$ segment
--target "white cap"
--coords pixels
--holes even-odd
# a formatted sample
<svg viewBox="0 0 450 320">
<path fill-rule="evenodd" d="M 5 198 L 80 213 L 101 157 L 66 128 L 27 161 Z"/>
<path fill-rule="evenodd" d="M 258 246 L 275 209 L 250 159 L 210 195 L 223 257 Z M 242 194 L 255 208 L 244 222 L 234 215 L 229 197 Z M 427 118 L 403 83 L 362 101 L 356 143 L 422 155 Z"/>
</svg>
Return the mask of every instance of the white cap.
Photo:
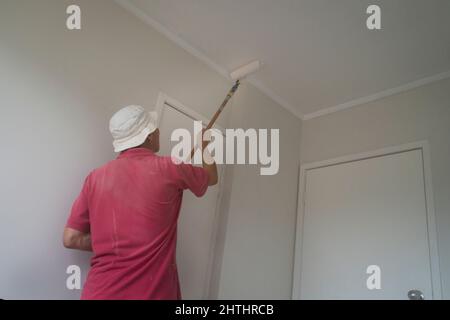
<svg viewBox="0 0 450 320">
<path fill-rule="evenodd" d="M 113 143 L 115 153 L 131 148 L 136 147 L 144 143 L 149 134 L 153 133 L 157 128 L 157 112 L 146 112 L 141 106 L 131 105 L 123 108 L 114 114 L 110 120 L 109 128 L 114 140 Z"/>
</svg>

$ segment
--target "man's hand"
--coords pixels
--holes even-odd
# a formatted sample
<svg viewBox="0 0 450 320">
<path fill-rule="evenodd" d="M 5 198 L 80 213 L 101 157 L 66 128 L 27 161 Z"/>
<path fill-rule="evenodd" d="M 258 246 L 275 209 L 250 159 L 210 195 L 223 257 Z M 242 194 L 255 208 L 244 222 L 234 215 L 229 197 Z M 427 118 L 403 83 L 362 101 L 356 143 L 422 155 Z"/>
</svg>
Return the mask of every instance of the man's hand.
<svg viewBox="0 0 450 320">
<path fill-rule="evenodd" d="M 63 237 L 63 241 L 64 247 L 71 249 L 74 249 L 86 251 L 92 251 L 91 238 L 90 234 L 88 233 L 83 233 L 77 230 L 69 228 L 65 228 L 64 231 Z"/>
</svg>

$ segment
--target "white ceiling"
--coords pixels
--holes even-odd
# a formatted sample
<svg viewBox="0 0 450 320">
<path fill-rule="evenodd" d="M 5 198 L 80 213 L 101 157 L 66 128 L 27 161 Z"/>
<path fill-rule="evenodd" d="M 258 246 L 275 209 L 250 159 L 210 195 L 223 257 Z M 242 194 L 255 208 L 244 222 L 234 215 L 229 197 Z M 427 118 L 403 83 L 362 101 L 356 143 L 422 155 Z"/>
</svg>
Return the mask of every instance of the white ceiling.
<svg viewBox="0 0 450 320">
<path fill-rule="evenodd" d="M 279 103 L 300 117 L 308 118 L 365 102 L 442 78 L 450 76 L 450 0 L 444 0 L 277 0 L 116 0 L 123 5 L 198 56 L 218 71 L 224 74 L 254 59 L 260 59 L 264 64 L 263 68 L 251 78 L 251 82 Z M 371 31 L 366 28 L 366 8 L 371 4 L 378 4 L 381 8 L 382 30 Z"/>
</svg>

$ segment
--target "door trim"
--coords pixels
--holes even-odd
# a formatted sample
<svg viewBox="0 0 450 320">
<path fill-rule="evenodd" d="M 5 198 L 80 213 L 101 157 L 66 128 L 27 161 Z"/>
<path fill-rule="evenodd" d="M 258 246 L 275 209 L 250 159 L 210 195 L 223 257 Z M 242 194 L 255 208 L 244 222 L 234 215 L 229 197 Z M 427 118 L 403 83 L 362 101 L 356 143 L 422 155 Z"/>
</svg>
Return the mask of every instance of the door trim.
<svg viewBox="0 0 450 320">
<path fill-rule="evenodd" d="M 156 111 L 158 115 L 157 124 L 159 127 L 161 117 L 164 109 L 164 105 L 166 104 L 176 110 L 187 116 L 193 120 L 198 120 L 202 121 L 202 122 L 205 127 L 209 123 L 209 119 L 203 115 L 188 107 L 182 104 L 182 103 L 175 99 L 162 92 L 161 91 L 158 95 L 156 106 Z M 216 123 L 214 127 L 220 130 L 225 135 L 225 130 L 221 126 Z"/>
<path fill-rule="evenodd" d="M 208 259 L 207 271 L 204 276 L 203 299 L 209 299 L 211 295 L 211 285 L 213 273 L 213 265 L 217 244 L 216 238 L 218 226 L 220 209 L 220 205 L 222 201 L 224 177 L 224 167 L 219 167 L 218 169 L 222 178 L 217 185 L 218 193 L 215 206 L 210 239 L 210 244 Z M 157 121 L 157 126 L 158 128 L 166 105 L 180 112 L 193 120 L 201 120 L 205 127 L 209 121 L 205 116 L 186 106 L 177 100 L 170 97 L 167 94 L 160 92 L 157 99 L 156 110 L 158 116 Z M 224 134 L 226 133 L 220 125 L 215 124 L 214 127 L 220 130 Z"/>
<path fill-rule="evenodd" d="M 437 239 L 437 232 L 435 218 L 434 200 L 432 184 L 430 149 L 428 141 L 424 140 L 416 142 L 395 146 L 385 148 L 363 153 L 354 154 L 327 160 L 304 164 L 300 166 L 298 196 L 297 215 L 296 234 L 294 258 L 292 299 L 300 299 L 301 285 L 301 263 L 304 209 L 304 205 L 305 199 L 304 195 L 306 184 L 306 174 L 307 170 L 315 169 L 335 165 L 362 160 L 384 156 L 415 150 L 420 150 L 422 154 L 425 194 L 427 220 L 428 242 L 430 253 L 430 262 L 432 293 L 432 299 L 437 300 L 442 299 L 442 290 Z"/>
</svg>

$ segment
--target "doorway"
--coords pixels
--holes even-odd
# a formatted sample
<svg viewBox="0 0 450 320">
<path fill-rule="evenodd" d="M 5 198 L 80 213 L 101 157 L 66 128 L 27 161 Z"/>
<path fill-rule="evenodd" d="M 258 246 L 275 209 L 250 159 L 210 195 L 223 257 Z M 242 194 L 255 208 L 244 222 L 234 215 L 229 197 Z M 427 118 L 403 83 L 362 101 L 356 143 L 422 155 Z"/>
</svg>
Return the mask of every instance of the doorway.
<svg viewBox="0 0 450 320">
<path fill-rule="evenodd" d="M 209 286 L 211 279 L 213 262 L 215 251 L 218 213 L 221 193 L 221 184 L 223 173 L 223 167 L 218 164 L 219 184 L 209 188 L 203 198 L 198 198 L 189 191 L 184 192 L 178 225 L 177 244 L 177 261 L 181 290 L 183 299 L 207 299 L 209 295 Z M 208 122 L 206 118 L 198 113 L 166 95 L 161 93 L 158 98 L 157 106 L 158 122 L 160 133 L 160 155 L 170 156 L 172 148 L 177 142 L 171 142 L 171 134 L 174 129 L 183 128 L 192 133 L 194 121 L 200 121 L 204 124 Z M 215 127 L 223 131 L 217 124 Z"/>
</svg>

